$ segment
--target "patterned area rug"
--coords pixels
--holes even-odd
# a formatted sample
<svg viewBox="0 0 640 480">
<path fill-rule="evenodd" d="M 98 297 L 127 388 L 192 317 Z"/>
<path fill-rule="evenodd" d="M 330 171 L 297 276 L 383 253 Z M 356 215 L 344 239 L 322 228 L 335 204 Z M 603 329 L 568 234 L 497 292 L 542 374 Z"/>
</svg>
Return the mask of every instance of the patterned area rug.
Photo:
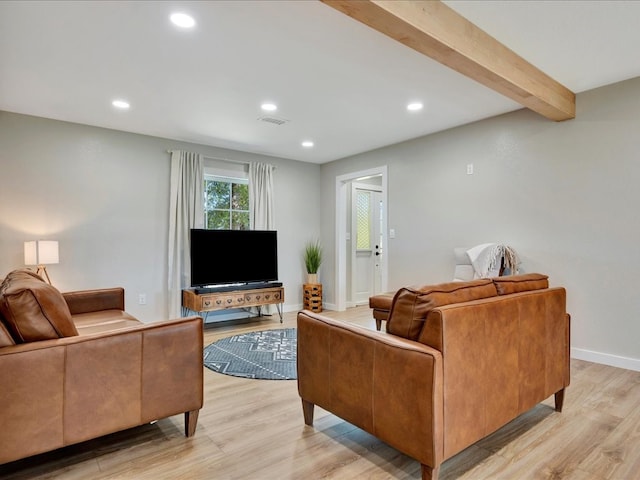
<svg viewBox="0 0 640 480">
<path fill-rule="evenodd" d="M 221 339 L 204 348 L 204 365 L 215 372 L 240 377 L 256 379 L 281 380 L 288 380 L 297 379 L 296 359 L 297 345 L 297 333 L 295 328 L 286 328 L 245 333 Z"/>
</svg>

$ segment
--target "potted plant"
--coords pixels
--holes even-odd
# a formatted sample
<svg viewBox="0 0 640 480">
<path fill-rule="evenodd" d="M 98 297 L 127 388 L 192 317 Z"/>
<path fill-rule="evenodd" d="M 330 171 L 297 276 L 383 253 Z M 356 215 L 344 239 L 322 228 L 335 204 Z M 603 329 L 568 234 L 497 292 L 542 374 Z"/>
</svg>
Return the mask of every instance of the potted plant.
<svg viewBox="0 0 640 480">
<path fill-rule="evenodd" d="M 304 260 L 307 273 L 307 283 L 312 284 L 317 284 L 318 282 L 317 276 L 318 270 L 322 262 L 322 248 L 318 239 L 312 242 L 308 242 L 305 247 L 304 256 Z"/>
</svg>

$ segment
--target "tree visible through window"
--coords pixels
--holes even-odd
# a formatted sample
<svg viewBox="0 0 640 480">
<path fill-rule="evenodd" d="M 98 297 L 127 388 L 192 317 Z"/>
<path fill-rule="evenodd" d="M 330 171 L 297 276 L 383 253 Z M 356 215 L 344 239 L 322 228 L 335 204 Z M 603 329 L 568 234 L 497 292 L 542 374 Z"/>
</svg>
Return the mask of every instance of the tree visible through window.
<svg viewBox="0 0 640 480">
<path fill-rule="evenodd" d="M 245 230 L 249 230 L 249 200 L 248 183 L 247 179 L 222 177 L 214 176 L 205 176 L 205 228 L 210 229 L 222 229 Z"/>
</svg>

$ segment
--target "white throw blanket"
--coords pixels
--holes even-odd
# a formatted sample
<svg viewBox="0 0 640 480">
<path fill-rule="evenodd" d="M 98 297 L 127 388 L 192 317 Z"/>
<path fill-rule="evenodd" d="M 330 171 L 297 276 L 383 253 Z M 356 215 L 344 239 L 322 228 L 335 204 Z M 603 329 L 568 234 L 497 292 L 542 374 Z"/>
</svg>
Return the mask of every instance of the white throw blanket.
<svg viewBox="0 0 640 480">
<path fill-rule="evenodd" d="M 471 248 L 467 252 L 474 269 L 474 278 L 486 278 L 498 276 L 501 264 L 502 252 L 501 245 L 494 243 L 484 243 Z"/>
<path fill-rule="evenodd" d="M 471 248 L 467 252 L 473 266 L 474 272 L 474 278 L 489 278 L 499 276 L 502 265 L 502 260 L 504 257 L 504 267 L 509 269 L 511 274 L 516 274 L 519 261 L 516 252 L 511 247 L 500 244 L 492 243 L 484 243 Z"/>
</svg>

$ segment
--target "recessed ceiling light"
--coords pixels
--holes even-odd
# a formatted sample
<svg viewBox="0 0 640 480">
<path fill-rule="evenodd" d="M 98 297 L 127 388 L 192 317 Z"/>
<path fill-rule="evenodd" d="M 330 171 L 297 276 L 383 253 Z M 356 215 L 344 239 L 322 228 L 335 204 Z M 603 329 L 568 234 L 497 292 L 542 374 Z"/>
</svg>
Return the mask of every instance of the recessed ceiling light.
<svg viewBox="0 0 640 480">
<path fill-rule="evenodd" d="M 195 26 L 195 22 L 194 18 L 187 14 L 183 13 L 174 13 L 170 15 L 170 21 L 177 26 L 183 28 L 191 28 Z"/>
<path fill-rule="evenodd" d="M 307 140 L 302 142 L 301 145 L 306 148 L 310 148 L 314 146 L 314 142 L 312 141 Z"/>
<path fill-rule="evenodd" d="M 112 101 L 112 105 L 117 108 L 125 110 L 130 108 L 130 104 L 126 101 L 124 100 L 118 99 Z"/>
<path fill-rule="evenodd" d="M 422 110 L 423 106 L 424 105 L 420 102 L 412 102 L 407 105 L 407 110 L 412 111 L 417 111 Z"/>
<path fill-rule="evenodd" d="M 271 103 L 263 103 L 261 106 L 262 110 L 267 111 L 275 111 L 277 110 L 277 106 L 275 104 Z"/>
</svg>

